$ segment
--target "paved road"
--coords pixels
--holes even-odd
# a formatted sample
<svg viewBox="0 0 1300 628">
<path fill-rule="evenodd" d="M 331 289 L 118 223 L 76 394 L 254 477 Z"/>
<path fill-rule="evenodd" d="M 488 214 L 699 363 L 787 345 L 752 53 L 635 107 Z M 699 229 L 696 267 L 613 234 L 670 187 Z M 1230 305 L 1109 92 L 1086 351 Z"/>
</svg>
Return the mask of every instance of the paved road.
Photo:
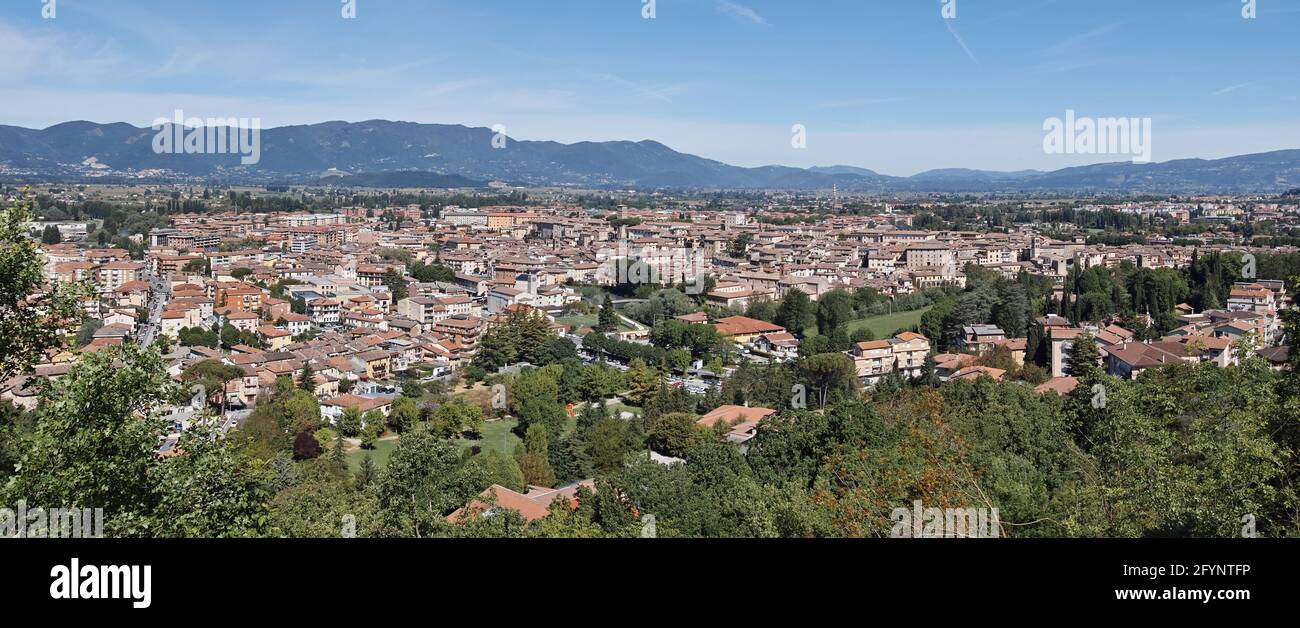
<svg viewBox="0 0 1300 628">
<path fill-rule="evenodd" d="M 227 432 L 241 425 L 251 414 L 251 410 L 229 410 L 226 414 L 226 420 L 222 428 L 223 433 Z"/>
<path fill-rule="evenodd" d="M 147 321 L 141 324 L 140 330 L 137 336 L 140 344 L 146 346 L 153 342 L 159 333 L 160 328 L 161 314 L 169 299 L 169 287 L 164 277 L 152 275 L 147 279 L 151 285 L 148 307 L 149 312 Z"/>
</svg>

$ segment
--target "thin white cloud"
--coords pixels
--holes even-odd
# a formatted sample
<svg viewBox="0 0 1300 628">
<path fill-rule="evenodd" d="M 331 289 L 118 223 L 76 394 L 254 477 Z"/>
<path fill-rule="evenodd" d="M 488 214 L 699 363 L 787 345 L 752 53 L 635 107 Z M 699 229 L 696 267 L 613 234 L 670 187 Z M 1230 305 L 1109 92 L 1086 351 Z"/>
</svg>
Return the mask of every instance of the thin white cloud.
<svg viewBox="0 0 1300 628">
<path fill-rule="evenodd" d="M 727 0 L 715 0 L 715 6 L 719 12 L 729 15 L 738 19 L 745 20 L 760 25 L 766 26 L 770 24 L 765 18 L 749 7 Z"/>
<path fill-rule="evenodd" d="M 629 80 L 614 74 L 598 72 L 589 72 L 585 75 L 592 79 L 616 85 L 642 97 L 671 104 L 673 102 L 672 97 L 687 91 L 687 86 L 683 84 L 648 85 Z"/>
<path fill-rule="evenodd" d="M 980 62 L 973 52 L 967 45 L 952 23 L 955 20 L 945 19 L 945 23 L 950 33 L 962 49 L 971 60 L 977 64 Z"/>
<path fill-rule="evenodd" d="M 168 78 L 186 75 L 196 72 L 210 59 L 211 55 L 201 52 L 192 52 L 182 48 L 176 48 L 165 63 L 145 75 L 146 78 Z"/>
<path fill-rule="evenodd" d="M 503 108 L 510 111 L 529 110 L 547 110 L 571 108 L 579 102 L 579 96 L 575 92 L 557 89 L 520 89 L 500 90 L 492 94 L 488 100 L 490 105 Z"/>
<path fill-rule="evenodd" d="M 118 48 L 113 42 L 68 33 L 55 29 L 22 31 L 0 21 L 0 84 L 12 83 L 22 85 L 30 82 L 87 84 L 102 81 L 104 77 L 121 71 L 124 60 Z"/>
<path fill-rule="evenodd" d="M 1067 38 L 1044 49 L 1043 54 L 1051 56 L 1069 55 L 1087 52 L 1095 52 L 1096 41 L 1126 25 L 1126 21 L 1117 21 L 1099 26 Z"/>
<path fill-rule="evenodd" d="M 1227 94 L 1249 86 L 1254 85 L 1254 82 L 1246 82 L 1222 88 L 1212 93 L 1213 96 L 1219 96 Z"/>
</svg>

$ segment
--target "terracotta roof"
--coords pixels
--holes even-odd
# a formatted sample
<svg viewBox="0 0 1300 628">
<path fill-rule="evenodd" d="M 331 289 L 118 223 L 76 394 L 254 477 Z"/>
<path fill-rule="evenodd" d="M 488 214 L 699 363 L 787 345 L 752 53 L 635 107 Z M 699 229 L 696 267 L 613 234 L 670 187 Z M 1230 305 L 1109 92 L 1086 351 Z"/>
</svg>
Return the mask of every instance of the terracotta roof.
<svg viewBox="0 0 1300 628">
<path fill-rule="evenodd" d="M 1050 391 L 1063 396 L 1068 394 L 1074 390 L 1078 384 L 1078 379 L 1074 377 L 1055 377 L 1035 387 L 1034 391 L 1041 394 Z"/>
<path fill-rule="evenodd" d="M 1052 327 L 1050 330 L 1050 338 L 1054 340 L 1061 339 L 1065 339 L 1067 340 L 1076 338 L 1084 334 L 1087 330 L 1080 328 L 1070 328 Z"/>
<path fill-rule="evenodd" d="M 739 422 L 758 421 L 777 412 L 773 409 L 732 405 L 725 405 L 717 408 L 699 418 L 696 422 L 700 425 L 711 427 L 724 419 L 729 424 Z"/>
<path fill-rule="evenodd" d="M 787 331 L 783 327 L 760 320 L 739 316 L 733 316 L 717 320 L 715 326 L 719 334 L 726 336 L 757 334 Z"/>
<path fill-rule="evenodd" d="M 995 380 L 1000 380 L 1005 376 L 1006 370 L 977 365 L 966 367 L 952 374 L 951 379 L 972 380 L 977 379 L 983 376 L 987 376 Z"/>
<path fill-rule="evenodd" d="M 391 404 L 391 400 L 384 398 L 371 398 L 348 394 L 338 396 L 322 401 L 322 405 L 327 405 L 345 408 L 356 408 L 362 411 L 367 411 L 384 407 Z"/>
<path fill-rule="evenodd" d="M 708 315 L 704 312 L 695 312 L 693 313 L 687 314 L 675 317 L 675 319 L 691 323 L 708 323 Z"/>
<path fill-rule="evenodd" d="M 1184 361 L 1187 356 L 1185 347 L 1177 343 L 1169 342 L 1157 342 L 1148 344 L 1140 343 L 1133 343 L 1112 347 L 1108 349 L 1110 356 L 1135 368 L 1146 368 Z"/>
<path fill-rule="evenodd" d="M 467 506 L 457 510 L 447 517 L 448 521 L 457 522 L 466 515 L 473 512 L 482 513 L 487 511 L 495 496 L 495 508 L 505 508 L 517 511 L 528 521 L 535 521 L 548 517 L 550 505 L 560 499 L 567 500 L 570 508 L 577 508 L 576 494 L 579 488 L 584 487 L 594 490 L 594 483 L 591 479 L 560 489 L 530 486 L 527 494 L 521 494 L 506 487 L 494 484 L 483 492 Z"/>
<path fill-rule="evenodd" d="M 1006 339 L 995 344 L 1003 346 L 1012 351 L 1022 351 L 1027 350 L 1027 338 L 1013 338 L 1009 339 Z"/>
<path fill-rule="evenodd" d="M 877 340 L 875 341 L 867 341 L 856 343 L 857 349 L 864 351 L 879 349 L 889 349 L 891 346 L 887 340 Z"/>
</svg>

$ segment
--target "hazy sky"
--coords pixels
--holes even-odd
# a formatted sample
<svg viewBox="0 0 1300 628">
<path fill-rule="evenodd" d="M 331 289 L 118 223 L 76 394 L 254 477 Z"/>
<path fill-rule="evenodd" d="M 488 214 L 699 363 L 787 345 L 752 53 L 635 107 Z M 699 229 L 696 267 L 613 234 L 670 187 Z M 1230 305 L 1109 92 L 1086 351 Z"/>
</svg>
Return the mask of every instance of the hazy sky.
<svg viewBox="0 0 1300 628">
<path fill-rule="evenodd" d="M 564 141 L 653 139 L 683 151 L 744 166 L 850 164 L 901 176 L 932 168 L 1049 169 L 1112 159 L 1043 153 L 1043 121 L 1073 108 L 1080 116 L 1152 118 L 1154 160 L 1224 156 L 1300 146 L 1300 0 L 1257 0 L 1255 20 L 1242 18 L 1243 0 L 956 0 L 957 18 L 947 21 L 942 0 L 656 0 L 654 19 L 642 19 L 644 0 L 356 0 L 356 19 L 343 19 L 343 0 L 56 0 L 56 19 L 42 19 L 43 0 L 5 0 L 0 10 L 0 123 L 38 128 L 69 120 L 124 121 L 143 127 L 179 108 L 198 117 L 260 117 L 264 127 L 338 120 L 384 119 L 489 126 L 502 123 L 513 138 Z M 791 148 L 791 126 L 807 127 L 807 149 Z"/>
</svg>

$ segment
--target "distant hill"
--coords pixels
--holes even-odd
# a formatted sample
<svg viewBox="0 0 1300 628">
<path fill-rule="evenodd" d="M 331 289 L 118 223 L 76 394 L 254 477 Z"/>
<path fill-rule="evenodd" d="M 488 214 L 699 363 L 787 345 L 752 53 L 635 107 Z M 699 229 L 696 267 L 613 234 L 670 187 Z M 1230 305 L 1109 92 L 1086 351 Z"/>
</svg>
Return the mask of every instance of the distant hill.
<svg viewBox="0 0 1300 628">
<path fill-rule="evenodd" d="M 879 174 L 871 170 L 854 166 L 836 165 L 838 166 L 820 167 L 814 167 L 808 168 L 809 172 L 832 175 L 856 175 L 866 177 L 879 177 Z"/>
<path fill-rule="evenodd" d="M 69 180 L 129 177 L 164 180 L 205 180 L 250 183 L 324 183 L 384 187 L 477 187 L 493 181 L 522 185 L 609 188 L 740 189 L 822 190 L 835 186 L 844 191 L 890 193 L 909 192 L 1000 193 L 1093 192 L 1110 193 L 1280 193 L 1300 187 L 1300 149 L 1209 160 L 1189 159 L 1156 164 L 1108 163 L 1052 171 L 997 172 L 962 169 L 933 170 L 910 177 L 891 177 L 863 168 L 844 165 L 803 169 L 783 166 L 739 167 L 680 152 L 651 140 L 573 143 L 507 140 L 505 149 L 494 148 L 492 129 L 374 120 L 280 127 L 262 131 L 260 163 L 241 165 L 239 155 L 154 154 L 154 130 L 121 123 L 68 122 L 41 130 L 0 125 L 0 180 Z"/>
<path fill-rule="evenodd" d="M 914 175 L 911 179 L 915 181 L 1007 181 L 1018 180 L 1042 174 L 1042 171 L 1030 170 L 1008 172 L 988 171 L 957 168 L 931 170 Z"/>
<path fill-rule="evenodd" d="M 486 182 L 475 180 L 459 175 L 447 175 L 422 171 L 395 171 L 378 173 L 363 173 L 355 175 L 339 175 L 322 177 L 316 182 L 321 185 L 384 188 L 465 188 L 486 187 Z"/>
</svg>

